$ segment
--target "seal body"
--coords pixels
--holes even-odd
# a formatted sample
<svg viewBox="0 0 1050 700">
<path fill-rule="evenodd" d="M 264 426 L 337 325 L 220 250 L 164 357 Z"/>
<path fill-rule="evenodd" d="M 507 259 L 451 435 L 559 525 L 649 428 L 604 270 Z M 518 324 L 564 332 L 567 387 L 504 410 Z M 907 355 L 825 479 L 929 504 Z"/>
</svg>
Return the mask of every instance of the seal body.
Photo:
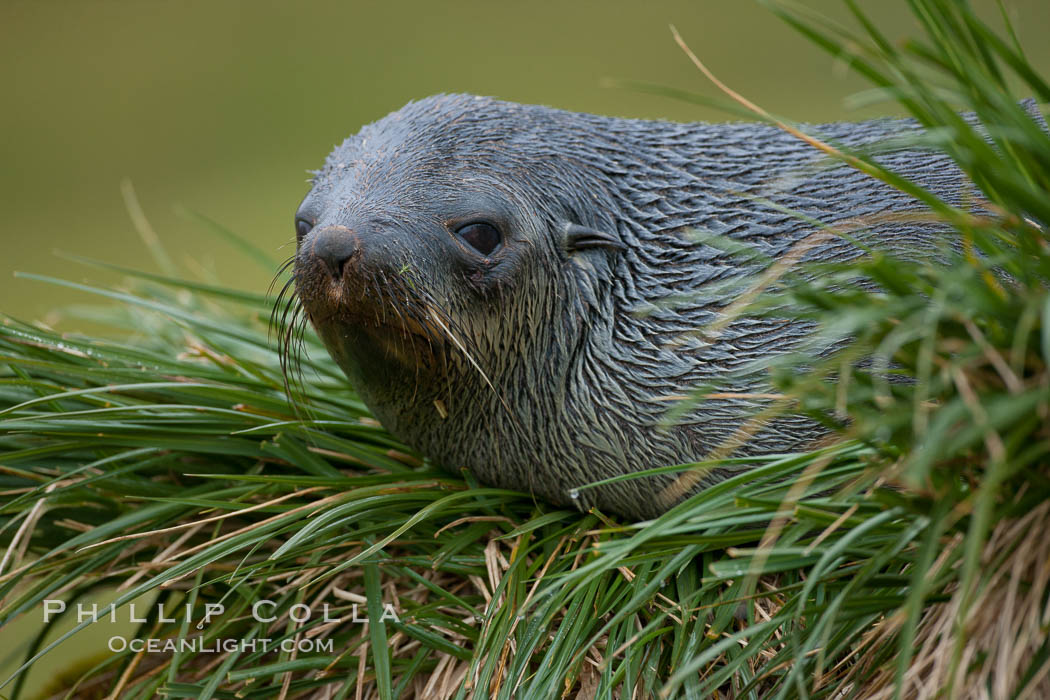
<svg viewBox="0 0 1050 700">
<path fill-rule="evenodd" d="M 770 403 L 761 363 L 793 349 L 809 329 L 800 324 L 731 314 L 731 304 L 748 286 L 747 280 L 776 260 L 845 260 L 863 253 L 857 242 L 926 254 L 938 246 L 939 228 L 892 214 L 922 210 L 914 199 L 847 166 L 828 161 L 819 151 L 775 127 L 758 124 L 689 124 L 610 118 L 464 95 L 440 95 L 413 103 L 352 135 L 329 156 L 297 213 L 296 295 L 323 342 L 366 404 L 390 432 L 447 468 L 468 467 L 483 483 L 526 491 L 560 505 L 592 506 L 633 518 L 653 517 L 687 494 L 732 473 L 718 468 L 683 483 L 674 473 L 579 489 L 601 479 L 718 456 L 759 455 L 797 450 L 822 436 L 822 429 L 801 416 L 784 415 L 756 424 L 750 419 Z M 913 148 L 894 149 L 880 157 L 885 165 L 953 202 L 968 196 L 969 183 L 947 157 Z M 813 126 L 811 134 L 857 149 L 918 131 L 910 120 L 881 120 Z M 711 396 L 673 420 L 667 420 L 674 398 L 701 386 Z M 816 221 L 850 230 L 851 239 L 817 235 Z M 694 232 L 732 242 L 750 252 L 744 259 Z"/>
</svg>

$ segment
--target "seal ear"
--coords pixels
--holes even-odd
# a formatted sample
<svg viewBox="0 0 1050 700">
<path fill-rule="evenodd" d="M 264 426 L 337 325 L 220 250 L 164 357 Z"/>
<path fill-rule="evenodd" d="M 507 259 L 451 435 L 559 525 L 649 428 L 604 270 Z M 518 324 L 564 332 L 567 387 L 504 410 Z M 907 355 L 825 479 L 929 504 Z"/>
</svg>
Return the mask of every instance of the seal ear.
<svg viewBox="0 0 1050 700">
<path fill-rule="evenodd" d="M 564 225 L 565 244 L 567 252 L 597 248 L 608 248 L 621 251 L 628 248 L 621 240 L 617 233 L 601 231 L 576 224 L 569 223 Z"/>
</svg>

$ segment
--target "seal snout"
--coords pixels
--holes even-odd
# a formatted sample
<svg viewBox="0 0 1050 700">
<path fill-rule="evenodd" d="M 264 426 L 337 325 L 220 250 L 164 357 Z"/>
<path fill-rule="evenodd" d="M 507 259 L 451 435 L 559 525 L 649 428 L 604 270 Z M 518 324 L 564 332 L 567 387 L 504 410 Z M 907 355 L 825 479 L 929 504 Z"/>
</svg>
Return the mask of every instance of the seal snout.
<svg viewBox="0 0 1050 700">
<path fill-rule="evenodd" d="M 330 278 L 334 280 L 341 279 L 345 265 L 353 259 L 360 257 L 361 253 L 361 246 L 359 236 L 347 227 L 336 225 L 332 225 L 320 229 L 314 232 L 306 242 L 307 249 L 311 257 L 321 262 Z"/>
</svg>

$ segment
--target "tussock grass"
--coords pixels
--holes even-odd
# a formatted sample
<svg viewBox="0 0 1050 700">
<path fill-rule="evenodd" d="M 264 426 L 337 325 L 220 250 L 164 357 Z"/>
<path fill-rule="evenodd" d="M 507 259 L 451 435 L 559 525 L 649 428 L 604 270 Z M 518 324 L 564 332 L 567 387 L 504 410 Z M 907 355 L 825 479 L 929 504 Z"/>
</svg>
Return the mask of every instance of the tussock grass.
<svg viewBox="0 0 1050 700">
<path fill-rule="evenodd" d="M 883 171 L 870 154 L 841 154 L 927 202 L 938 222 L 952 225 L 961 243 L 941 260 L 916 262 L 877 253 L 855 263 L 786 273 L 757 298 L 749 312 L 791 308 L 840 349 L 816 361 L 805 353 L 776 369 L 777 387 L 841 439 L 813 453 L 768 457 L 747 473 L 696 495 L 650 523 L 621 523 L 602 514 L 562 510 L 434 468 L 381 430 L 310 333 L 306 333 L 301 415 L 289 404 L 264 297 L 130 271 L 130 288 L 120 292 L 57 281 L 106 302 L 80 311 L 81 317 L 113 326 L 120 341 L 65 335 L 7 318 L 0 330 L 0 624 L 38 609 L 47 597 L 74 601 L 101 587 L 118 587 L 120 605 L 152 590 L 166 606 L 222 604 L 226 612 L 199 630 L 191 621 L 162 622 L 153 611 L 137 637 L 303 641 L 301 649 L 114 654 L 57 696 L 102 697 L 691 697 L 1037 697 L 1050 693 L 1050 458 L 1050 246 L 1050 138 L 1010 89 L 1050 102 L 1050 91 L 1016 46 L 979 23 L 964 2 L 912 0 L 926 38 L 900 47 L 887 42 L 851 2 L 864 35 L 854 35 L 794 5 L 774 3 L 774 12 L 874 81 L 874 98 L 897 100 L 928 128 L 927 145 L 949 152 L 979 187 L 983 198 L 967 208 L 948 205 Z M 253 620 L 249 610 L 259 600 L 273 601 L 274 621 Z M 342 620 L 294 619 L 298 603 Z M 45 655 L 43 626 L 26 659 L 27 667 Z M 18 695 L 19 675 L 2 690 Z M 397 615 L 382 621 L 386 603 Z"/>
</svg>

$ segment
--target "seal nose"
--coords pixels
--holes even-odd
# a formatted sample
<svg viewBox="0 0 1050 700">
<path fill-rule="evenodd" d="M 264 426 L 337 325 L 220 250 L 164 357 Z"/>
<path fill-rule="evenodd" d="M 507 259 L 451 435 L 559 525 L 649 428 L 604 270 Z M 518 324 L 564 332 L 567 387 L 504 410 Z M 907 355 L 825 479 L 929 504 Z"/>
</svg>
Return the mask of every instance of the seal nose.
<svg viewBox="0 0 1050 700">
<path fill-rule="evenodd" d="M 315 232 L 308 242 L 310 254 L 321 261 L 324 265 L 330 277 L 337 279 L 341 277 L 345 264 L 360 252 L 360 243 L 357 235 L 348 228 L 341 226 L 329 226 Z"/>
</svg>

